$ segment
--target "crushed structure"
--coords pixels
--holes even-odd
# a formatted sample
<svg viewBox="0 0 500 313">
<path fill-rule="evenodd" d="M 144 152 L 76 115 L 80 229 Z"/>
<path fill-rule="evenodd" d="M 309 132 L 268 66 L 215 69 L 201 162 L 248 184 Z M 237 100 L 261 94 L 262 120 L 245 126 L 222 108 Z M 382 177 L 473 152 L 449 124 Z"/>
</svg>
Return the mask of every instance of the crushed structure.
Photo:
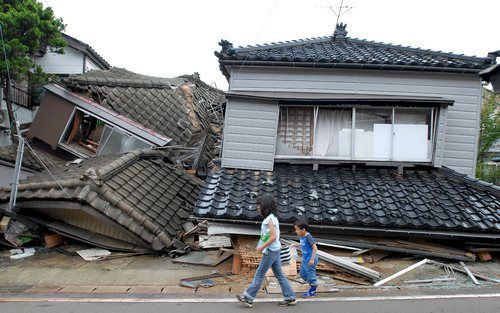
<svg viewBox="0 0 500 313">
<path fill-rule="evenodd" d="M 20 183 L 17 201 L 16 220 L 29 225 L 41 225 L 65 236 L 87 242 L 97 246 L 113 250 L 130 251 L 156 251 L 171 247 L 173 239 L 179 232 L 190 213 L 199 190 L 198 181 L 165 158 L 165 152 L 153 150 L 137 150 L 121 155 L 109 155 L 90 158 L 77 163 L 60 166 L 52 169 L 55 180 L 45 171 Z M 5 186 L 0 189 L 0 205 L 4 210 L 9 201 L 10 187 Z"/>
</svg>

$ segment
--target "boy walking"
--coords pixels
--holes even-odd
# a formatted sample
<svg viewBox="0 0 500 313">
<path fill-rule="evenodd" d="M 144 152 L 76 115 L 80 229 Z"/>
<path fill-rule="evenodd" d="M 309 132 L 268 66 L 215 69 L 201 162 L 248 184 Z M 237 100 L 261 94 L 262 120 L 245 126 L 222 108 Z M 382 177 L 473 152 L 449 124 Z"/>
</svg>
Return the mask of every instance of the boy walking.
<svg viewBox="0 0 500 313">
<path fill-rule="evenodd" d="M 318 262 L 317 250 L 317 246 L 313 237 L 308 231 L 308 223 L 305 221 L 297 220 L 294 224 L 295 233 L 299 236 L 300 240 L 300 245 L 302 253 L 302 261 L 300 269 L 300 275 L 310 286 L 309 290 L 301 295 L 305 298 L 308 297 L 312 297 L 316 296 L 317 282 L 316 270 L 316 266 Z"/>
</svg>

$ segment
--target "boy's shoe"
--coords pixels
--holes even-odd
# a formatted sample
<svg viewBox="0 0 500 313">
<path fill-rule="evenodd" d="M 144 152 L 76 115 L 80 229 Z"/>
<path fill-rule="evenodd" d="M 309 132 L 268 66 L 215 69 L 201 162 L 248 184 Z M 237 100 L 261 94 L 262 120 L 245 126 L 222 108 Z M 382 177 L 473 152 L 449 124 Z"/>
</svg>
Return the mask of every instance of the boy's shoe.
<svg viewBox="0 0 500 313">
<path fill-rule="evenodd" d="M 284 306 L 293 306 L 297 303 L 297 299 L 291 299 L 287 300 L 279 301 L 278 306 L 286 307 Z"/>
<path fill-rule="evenodd" d="M 236 295 L 237 298 L 239 302 L 243 303 L 247 308 L 251 308 L 253 306 L 253 302 L 247 299 L 245 296 L 241 295 Z"/>
<path fill-rule="evenodd" d="M 315 297 L 316 296 L 316 292 L 317 286 L 310 286 L 309 290 L 301 295 L 305 298 L 311 297 Z"/>
</svg>

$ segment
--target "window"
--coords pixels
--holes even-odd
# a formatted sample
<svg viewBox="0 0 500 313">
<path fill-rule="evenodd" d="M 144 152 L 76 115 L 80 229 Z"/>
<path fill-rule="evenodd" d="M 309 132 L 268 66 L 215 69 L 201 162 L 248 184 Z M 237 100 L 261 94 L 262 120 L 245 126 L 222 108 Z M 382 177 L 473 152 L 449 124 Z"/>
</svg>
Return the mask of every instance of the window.
<svg viewBox="0 0 500 313">
<path fill-rule="evenodd" d="M 115 128 L 106 125 L 103 132 L 97 152 L 98 155 L 103 155 L 121 153 L 131 151 L 137 149 L 143 149 L 152 147 L 150 145 L 133 137 L 125 132 Z"/>
<path fill-rule="evenodd" d="M 315 109 L 312 107 L 283 107 L 280 111 L 278 126 L 277 147 L 277 154 L 307 156 L 312 155 L 312 150 L 314 138 L 314 119 Z"/>
<path fill-rule="evenodd" d="M 433 153 L 433 144 L 435 136 L 437 108 L 377 107 L 340 107 L 304 106 L 281 106 L 280 111 L 276 149 L 276 158 L 301 158 L 379 161 L 408 161 L 431 162 Z"/>
<path fill-rule="evenodd" d="M 354 151 L 355 159 L 370 160 L 389 160 L 391 155 L 391 140 L 392 118 L 392 108 L 357 108 L 355 111 L 355 122 Z"/>
<path fill-rule="evenodd" d="M 150 148 L 151 145 L 112 125 L 107 124 L 98 118 L 82 110 L 76 109 L 74 116 L 69 123 L 65 132 L 60 141 L 59 146 L 81 157 L 128 152 L 140 148 Z"/>
<path fill-rule="evenodd" d="M 276 151 L 278 155 L 305 156 L 332 157 L 350 157 L 351 153 L 350 143 L 352 122 L 351 123 L 352 112 L 351 108 L 341 108 L 295 107 L 283 107 L 280 111 L 278 126 L 277 146 Z"/>
<path fill-rule="evenodd" d="M 425 161 L 432 159 L 432 152 L 433 126 L 432 124 L 435 119 L 434 112 L 429 109 L 401 108 L 396 108 L 394 116 L 394 129 L 393 158 L 398 161 L 415 160 Z"/>
</svg>

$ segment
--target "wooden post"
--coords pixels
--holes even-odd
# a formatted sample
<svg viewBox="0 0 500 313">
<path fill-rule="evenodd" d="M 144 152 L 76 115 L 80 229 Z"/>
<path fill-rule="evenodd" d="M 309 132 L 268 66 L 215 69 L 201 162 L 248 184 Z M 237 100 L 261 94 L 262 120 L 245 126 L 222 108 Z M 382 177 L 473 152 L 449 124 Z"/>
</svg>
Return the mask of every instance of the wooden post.
<svg viewBox="0 0 500 313">
<path fill-rule="evenodd" d="M 233 256 L 232 273 L 236 275 L 239 275 L 241 272 L 242 259 L 240 255 L 235 251 L 234 255 Z"/>
</svg>

